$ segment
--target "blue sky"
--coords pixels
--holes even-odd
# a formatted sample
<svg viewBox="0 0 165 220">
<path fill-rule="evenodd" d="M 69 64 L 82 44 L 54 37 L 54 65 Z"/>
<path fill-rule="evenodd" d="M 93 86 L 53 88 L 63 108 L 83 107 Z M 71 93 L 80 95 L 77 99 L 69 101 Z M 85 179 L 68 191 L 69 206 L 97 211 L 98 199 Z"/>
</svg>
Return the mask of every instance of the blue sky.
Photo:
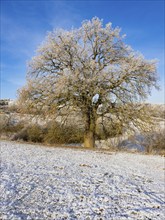
<svg viewBox="0 0 165 220">
<path fill-rule="evenodd" d="M 104 23 L 112 22 L 113 27 L 119 26 L 122 30 L 122 33 L 127 35 L 125 42 L 133 47 L 133 49 L 139 51 L 144 55 L 146 59 L 153 59 L 155 58 L 159 60 L 158 66 L 158 70 L 160 81 L 161 91 L 158 92 L 154 90 L 148 101 L 154 103 L 164 103 L 165 99 L 164 94 L 164 26 L 164 1 L 156 0 L 144 0 L 110 1 L 112 0 L 100 1 L 91 0 L 85 1 L 81 0 L 69 1 L 52 1 L 48 0 L 42 1 L 32 0 L 1 0 L 1 73 L 1 98 L 8 98 L 15 99 L 17 96 L 17 90 L 21 88 L 26 82 L 26 76 L 27 62 L 35 55 L 35 51 L 44 39 L 47 32 L 59 27 L 69 29 L 73 27 L 79 27 L 84 19 L 90 19 L 95 16 L 96 16 L 104 20 Z"/>
</svg>

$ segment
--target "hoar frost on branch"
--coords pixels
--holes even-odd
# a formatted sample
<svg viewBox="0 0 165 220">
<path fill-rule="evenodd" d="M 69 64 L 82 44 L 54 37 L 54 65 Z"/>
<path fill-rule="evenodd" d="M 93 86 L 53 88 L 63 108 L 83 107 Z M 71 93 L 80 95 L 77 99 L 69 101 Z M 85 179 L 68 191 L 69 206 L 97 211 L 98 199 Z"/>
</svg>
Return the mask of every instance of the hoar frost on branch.
<svg viewBox="0 0 165 220">
<path fill-rule="evenodd" d="M 36 55 L 29 64 L 29 68 L 27 76 L 27 84 L 20 92 L 20 97 L 29 108 L 44 109 L 44 112 L 53 114 L 62 106 L 75 107 L 81 111 L 85 126 L 84 145 L 87 147 L 94 147 L 95 139 L 95 131 L 97 118 L 108 113 L 115 115 L 125 125 L 132 121 L 136 126 L 140 126 L 140 121 L 143 121 L 147 118 L 144 105 L 137 104 L 145 100 L 153 87 L 157 88 L 156 62 L 151 60 L 146 60 L 142 55 L 135 52 L 127 45 L 123 42 L 123 36 L 120 36 L 120 28 L 113 28 L 110 22 L 104 28 L 103 21 L 96 17 L 91 20 L 83 22 L 81 28 L 68 31 L 61 29 L 53 31 L 48 34 L 44 43 L 39 48 Z M 99 115 L 97 111 L 101 104 L 103 111 Z"/>
</svg>

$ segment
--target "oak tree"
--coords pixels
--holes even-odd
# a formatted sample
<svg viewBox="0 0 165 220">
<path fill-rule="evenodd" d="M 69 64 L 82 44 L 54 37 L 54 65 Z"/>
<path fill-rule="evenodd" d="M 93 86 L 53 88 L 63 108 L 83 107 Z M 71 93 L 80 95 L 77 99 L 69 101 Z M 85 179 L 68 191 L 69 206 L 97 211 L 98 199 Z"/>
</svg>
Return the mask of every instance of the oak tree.
<svg viewBox="0 0 165 220">
<path fill-rule="evenodd" d="M 27 84 L 20 92 L 20 98 L 31 108 L 41 110 L 47 114 L 53 114 L 63 107 L 68 107 L 68 109 L 75 108 L 80 110 L 83 118 L 85 130 L 84 135 L 84 147 L 94 147 L 95 143 L 95 138 L 96 122 L 98 118 L 105 115 L 109 115 L 111 119 L 115 117 L 122 121 L 123 124 L 130 124 L 130 122 L 139 127 L 144 124 L 145 119 L 148 120 L 144 109 L 144 105 L 138 104 L 143 102 L 149 96 L 152 87 L 157 88 L 157 77 L 156 62 L 153 60 L 147 60 L 140 54 L 136 52 L 129 46 L 124 43 L 124 36 L 121 36 L 119 27 L 113 28 L 111 22 L 103 26 L 103 21 L 96 17 L 91 20 L 82 21 L 82 27 L 70 30 L 71 31 L 60 29 L 49 32 L 46 38 L 37 51 L 37 53 L 29 63 L 27 77 Z"/>
</svg>

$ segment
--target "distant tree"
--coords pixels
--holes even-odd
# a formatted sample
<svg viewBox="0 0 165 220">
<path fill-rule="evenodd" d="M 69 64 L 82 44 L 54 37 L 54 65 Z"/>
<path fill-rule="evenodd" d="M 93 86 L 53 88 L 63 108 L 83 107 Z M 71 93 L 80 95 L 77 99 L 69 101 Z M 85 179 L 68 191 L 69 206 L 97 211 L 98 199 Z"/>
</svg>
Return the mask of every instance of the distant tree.
<svg viewBox="0 0 165 220">
<path fill-rule="evenodd" d="M 82 26 L 78 29 L 73 29 L 69 31 L 61 29 L 56 30 L 48 34 L 44 43 L 38 48 L 36 56 L 32 58 L 27 75 L 27 84 L 20 92 L 20 99 L 26 107 L 32 108 L 38 111 L 42 110 L 46 114 L 55 114 L 60 109 L 64 107 L 69 109 L 74 108 L 81 110 L 82 115 L 85 127 L 84 142 L 85 147 L 95 147 L 95 135 L 96 121 L 98 117 L 106 115 L 108 112 L 127 126 L 130 122 L 139 127 L 144 126 L 144 121 L 149 121 L 144 110 L 144 105 L 138 104 L 145 100 L 153 87 L 157 88 L 156 63 L 154 60 L 150 61 L 146 60 L 143 56 L 135 52 L 127 45 L 123 42 L 123 36 L 120 36 L 120 28 L 112 28 L 111 22 L 103 26 L 103 21 L 96 17 L 91 20 L 82 22 Z"/>
</svg>

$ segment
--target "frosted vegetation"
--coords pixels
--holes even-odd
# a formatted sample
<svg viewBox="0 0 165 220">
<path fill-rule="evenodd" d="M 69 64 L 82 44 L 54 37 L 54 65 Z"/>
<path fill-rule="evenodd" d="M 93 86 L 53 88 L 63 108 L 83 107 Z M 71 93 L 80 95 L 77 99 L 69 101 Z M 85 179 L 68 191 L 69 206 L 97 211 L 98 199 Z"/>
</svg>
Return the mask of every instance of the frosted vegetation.
<svg viewBox="0 0 165 220">
<path fill-rule="evenodd" d="M 25 144 L 18 144 L 11 142 L 1 141 L 1 211 L 3 220 L 23 220 L 27 219 L 32 220 L 37 220 L 45 219 L 49 220 L 64 219 L 78 219 L 82 220 L 99 219 L 115 220 L 134 219 L 149 219 L 164 220 L 164 178 L 163 157 L 157 156 L 122 153 L 114 153 L 106 152 L 75 149 L 56 148 Z"/>
<path fill-rule="evenodd" d="M 96 127 L 98 118 L 106 116 L 113 125 L 116 121 L 126 128 L 131 128 L 130 123 L 142 130 L 148 130 L 151 120 L 149 112 L 145 109 L 145 105 L 141 105 L 150 93 L 152 88 L 158 88 L 157 81 L 157 68 L 155 60 L 146 60 L 142 54 L 138 53 L 125 43 L 123 35 L 118 27 L 113 27 L 111 23 L 104 25 L 102 20 L 96 17 L 89 20 L 83 21 L 80 28 L 69 30 L 58 29 L 53 31 L 48 34 L 45 40 L 38 49 L 36 54 L 28 64 L 27 83 L 25 87 L 20 90 L 19 97 L 22 108 L 26 111 L 53 117 L 61 114 L 61 109 L 66 109 L 68 115 L 74 110 L 80 112 L 84 126 L 84 146 L 90 148 L 95 147 Z"/>
</svg>

